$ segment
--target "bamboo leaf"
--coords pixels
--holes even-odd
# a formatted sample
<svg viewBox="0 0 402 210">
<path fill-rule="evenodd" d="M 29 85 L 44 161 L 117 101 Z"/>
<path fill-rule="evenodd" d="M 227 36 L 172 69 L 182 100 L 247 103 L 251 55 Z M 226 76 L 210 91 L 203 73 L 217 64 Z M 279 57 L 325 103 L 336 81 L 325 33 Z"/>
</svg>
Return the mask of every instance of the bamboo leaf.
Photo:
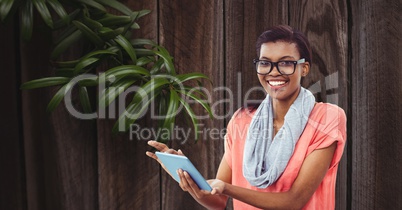
<svg viewBox="0 0 402 210">
<path fill-rule="evenodd" d="M 121 12 L 126 15 L 131 15 L 132 11 L 128 7 L 121 3 L 117 1 L 113 0 L 95 0 L 98 2 L 104 5 L 108 6 L 117 10 Z"/>
<path fill-rule="evenodd" d="M 122 33 L 124 29 L 123 27 L 115 29 L 114 31 L 113 29 L 106 27 L 101 27 L 98 32 L 100 37 L 104 40 L 106 41 L 112 39 L 113 39 L 117 36 Z"/>
<path fill-rule="evenodd" d="M 94 32 L 84 24 L 81 22 L 74 20 L 73 23 L 83 34 L 85 36 L 94 44 L 99 48 L 103 47 L 104 43 L 104 41 Z"/>
<path fill-rule="evenodd" d="M 209 77 L 204 74 L 195 72 L 193 73 L 191 73 L 178 75 L 174 76 L 182 83 L 190 80 L 199 79 L 206 79 L 210 80 Z"/>
<path fill-rule="evenodd" d="M 37 10 L 41 16 L 44 22 L 51 28 L 53 28 L 53 23 L 51 15 L 46 5 L 46 1 L 44 0 L 32 0 L 33 3 Z"/>
<path fill-rule="evenodd" d="M 202 104 L 201 105 L 208 113 L 211 118 L 214 118 L 212 114 L 212 111 L 208 103 L 203 100 L 196 95 L 192 94 L 191 91 L 187 91 L 179 90 L 178 91 L 187 96 L 191 98 L 197 102 L 198 104 Z"/>
<path fill-rule="evenodd" d="M 63 27 L 65 27 L 69 28 L 70 25 L 67 24 L 69 24 L 71 20 L 76 19 L 76 18 L 80 13 L 80 9 L 75 9 L 75 10 L 66 16 L 69 16 L 65 18 L 69 21 L 65 22 L 67 21 L 63 19 L 56 20 L 54 23 L 54 27 L 52 28 L 56 29 L 59 29 Z"/>
<path fill-rule="evenodd" d="M 132 18 L 129 16 L 119 16 L 107 14 L 104 18 L 98 20 L 98 22 L 102 24 L 104 26 L 109 27 L 109 26 L 113 28 L 114 27 L 119 26 L 117 27 L 124 26 L 131 23 L 132 22 Z"/>
<path fill-rule="evenodd" d="M 76 75 L 82 70 L 90 66 L 100 60 L 98 59 L 100 58 L 92 57 L 88 57 L 90 58 L 86 58 L 81 60 L 80 61 L 76 66 L 74 69 L 74 74 Z"/>
<path fill-rule="evenodd" d="M 52 65 L 60 68 L 74 68 L 80 60 L 72 60 L 70 61 L 60 61 L 52 62 Z"/>
<path fill-rule="evenodd" d="M 51 59 L 54 59 L 60 56 L 60 54 L 61 54 L 74 43 L 79 40 L 82 36 L 82 32 L 79 30 L 74 31 L 71 35 L 67 37 L 58 44 L 54 49 L 51 54 Z"/>
<path fill-rule="evenodd" d="M 105 78 L 109 78 L 110 76 L 114 76 L 118 78 L 130 75 L 135 76 L 142 75 L 146 76 L 150 76 L 150 73 L 144 68 L 140 66 L 130 65 L 124 65 L 122 66 L 118 66 L 108 70 L 103 74 L 105 74 Z"/>
<path fill-rule="evenodd" d="M 64 8 L 58 0 L 46 0 L 53 9 L 59 16 L 62 20 L 62 21 L 66 23 L 66 24 L 70 22 L 70 18 L 68 14 L 67 13 Z"/>
<path fill-rule="evenodd" d="M 106 13 L 106 10 L 104 6 L 92 0 L 76 0 L 76 1 L 87 5 L 100 11 L 104 13 Z"/>
<path fill-rule="evenodd" d="M 29 41 L 32 35 L 33 23 L 33 6 L 31 1 L 26 1 L 24 5 L 22 6 L 21 11 L 21 32 L 23 40 L 27 41 L 28 39 Z"/>
<path fill-rule="evenodd" d="M 46 87 L 52 86 L 66 84 L 68 81 L 69 83 L 70 78 L 64 77 L 46 77 L 48 78 L 43 78 L 30 81 L 25 83 L 21 85 L 21 89 L 32 89 Z"/>
<path fill-rule="evenodd" d="M 84 24 L 90 28 L 90 29 L 94 30 L 102 28 L 104 26 L 101 23 L 88 17 L 84 15 L 83 19 L 82 19 Z"/>
<path fill-rule="evenodd" d="M 133 47 L 129 41 L 123 36 L 122 35 L 118 35 L 114 40 L 125 50 L 131 59 L 133 63 L 136 63 L 137 58 L 135 52 L 134 48 Z"/>
<path fill-rule="evenodd" d="M 153 95 L 149 98 L 147 98 L 139 103 L 131 103 L 126 111 L 121 115 L 116 123 L 113 127 L 112 129 L 112 133 L 116 133 L 119 131 L 127 131 L 130 125 L 132 124 L 148 110 L 149 105 L 154 99 L 156 95 Z"/>
<path fill-rule="evenodd" d="M 168 131 L 168 135 L 167 138 L 170 138 L 175 119 L 177 114 L 179 103 L 179 96 L 178 96 L 176 91 L 174 90 L 170 90 L 170 95 L 168 108 L 165 116 L 162 128 L 166 129 Z M 161 141 L 164 142 L 165 142 L 170 139 L 168 139 L 162 138 Z"/>
<path fill-rule="evenodd" d="M 153 52 L 157 55 L 163 58 L 165 66 L 169 74 L 174 76 L 175 75 L 176 75 L 175 69 L 172 61 L 172 57 L 171 57 L 166 49 L 160 46 L 158 46 L 158 49 L 159 51 L 154 50 Z"/>
<path fill-rule="evenodd" d="M 91 113 L 92 111 L 91 105 L 87 89 L 85 86 L 81 86 L 79 90 L 79 96 L 82 107 L 84 112 L 87 113 Z"/>
<path fill-rule="evenodd" d="M 184 106 L 186 111 L 190 118 L 192 122 L 194 129 L 195 140 L 197 141 L 199 137 L 198 128 L 198 122 L 197 117 L 194 112 L 192 108 L 190 106 L 186 101 L 179 97 L 178 100 L 179 98 L 180 103 Z"/>
<path fill-rule="evenodd" d="M 156 46 L 157 44 L 151 40 L 147 39 L 133 39 L 130 41 L 133 46 L 141 46 L 145 45 Z"/>
<path fill-rule="evenodd" d="M 137 17 L 137 19 L 142 17 L 150 13 L 152 11 L 150 10 L 142 10 L 140 11 L 139 12 L 139 13 Z"/>
<path fill-rule="evenodd" d="M 1 4 L 0 5 L 0 11 L 1 19 L 3 22 L 9 13 L 14 3 L 14 0 L 3 0 Z"/>
<path fill-rule="evenodd" d="M 135 80 L 123 80 L 125 81 L 120 81 L 120 82 L 107 88 L 102 95 L 99 100 L 99 106 L 100 108 L 104 108 L 108 106 L 123 92 L 135 82 Z"/>
<path fill-rule="evenodd" d="M 66 91 L 68 86 L 68 83 L 58 90 L 58 91 L 53 97 L 49 103 L 46 110 L 49 113 L 53 111 L 60 103 L 64 97 Z"/>
</svg>

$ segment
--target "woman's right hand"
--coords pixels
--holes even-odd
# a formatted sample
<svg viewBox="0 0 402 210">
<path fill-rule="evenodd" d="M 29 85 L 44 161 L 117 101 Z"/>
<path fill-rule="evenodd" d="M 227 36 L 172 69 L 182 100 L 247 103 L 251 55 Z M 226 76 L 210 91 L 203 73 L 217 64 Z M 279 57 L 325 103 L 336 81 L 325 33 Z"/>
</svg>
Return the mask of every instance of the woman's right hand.
<svg viewBox="0 0 402 210">
<path fill-rule="evenodd" d="M 152 146 L 153 147 L 160 152 L 179 155 L 184 155 L 181 150 L 175 151 L 177 150 L 171 149 L 165 144 L 153 140 L 149 140 L 151 141 L 148 141 L 148 145 Z M 147 150 L 146 155 L 149 157 L 157 161 L 168 174 L 173 177 L 169 172 L 164 165 L 155 154 L 155 153 L 148 151 Z"/>
</svg>

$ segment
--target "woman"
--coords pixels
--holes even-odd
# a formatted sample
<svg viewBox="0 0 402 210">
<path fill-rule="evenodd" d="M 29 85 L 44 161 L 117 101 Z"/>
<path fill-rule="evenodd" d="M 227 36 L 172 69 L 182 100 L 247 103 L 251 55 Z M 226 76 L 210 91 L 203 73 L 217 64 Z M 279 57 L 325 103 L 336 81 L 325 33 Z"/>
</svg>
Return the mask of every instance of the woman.
<svg viewBox="0 0 402 210">
<path fill-rule="evenodd" d="M 211 192 L 201 191 L 185 171 L 179 170 L 180 185 L 183 190 L 188 192 L 201 204 L 209 209 L 225 209 L 227 198 L 232 196 L 234 209 L 335 209 L 335 183 L 338 164 L 342 155 L 346 139 L 346 119 L 344 111 L 335 105 L 324 103 L 316 103 L 312 94 L 307 90 L 301 87 L 301 79 L 309 73 L 311 62 L 311 51 L 308 41 L 304 35 L 288 26 L 277 26 L 261 34 L 257 41 L 257 53 L 259 58 L 253 61 L 256 67 L 258 79 L 268 94 L 266 98 L 258 108 L 244 108 L 237 111 L 229 122 L 225 139 L 225 153 L 217 172 L 216 179 L 208 180 L 213 189 Z M 169 149 L 166 145 L 150 140 L 148 144 L 163 152 L 183 153 Z M 147 152 L 148 156 L 158 160 L 153 153 Z"/>
</svg>

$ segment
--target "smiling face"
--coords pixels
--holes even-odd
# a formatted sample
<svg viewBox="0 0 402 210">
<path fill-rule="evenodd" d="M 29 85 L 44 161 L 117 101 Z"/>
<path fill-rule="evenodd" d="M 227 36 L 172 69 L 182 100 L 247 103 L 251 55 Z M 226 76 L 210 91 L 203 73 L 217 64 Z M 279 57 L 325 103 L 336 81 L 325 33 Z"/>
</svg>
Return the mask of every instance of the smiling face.
<svg viewBox="0 0 402 210">
<path fill-rule="evenodd" d="M 296 99 L 299 92 L 301 86 L 300 81 L 302 76 L 306 76 L 309 70 L 309 64 L 308 62 L 296 65 L 296 69 L 293 75 L 281 75 L 275 66 L 270 73 L 265 75 L 258 75 L 259 80 L 261 84 L 266 91 L 274 100 L 287 101 L 291 103 Z M 283 61 L 296 61 L 301 59 L 300 54 L 295 43 L 291 43 L 280 41 L 275 42 L 268 42 L 261 45 L 260 54 L 259 60 L 266 60 L 274 62 Z"/>
</svg>

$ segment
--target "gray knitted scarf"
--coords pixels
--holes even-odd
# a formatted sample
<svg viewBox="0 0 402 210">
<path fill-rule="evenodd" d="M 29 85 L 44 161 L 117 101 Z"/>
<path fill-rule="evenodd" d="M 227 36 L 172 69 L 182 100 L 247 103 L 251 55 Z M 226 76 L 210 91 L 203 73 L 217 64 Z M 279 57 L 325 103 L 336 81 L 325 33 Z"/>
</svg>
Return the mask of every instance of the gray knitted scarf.
<svg viewBox="0 0 402 210">
<path fill-rule="evenodd" d="M 252 119 L 248 132 L 245 144 L 243 160 L 243 175 L 250 184 L 259 188 L 266 188 L 275 182 L 281 175 L 285 169 L 294 151 L 295 146 L 305 127 L 309 116 L 315 104 L 315 99 L 311 92 L 301 87 L 300 93 L 294 102 L 290 107 L 285 117 L 283 125 L 273 139 L 273 115 L 271 98 L 268 94 L 256 111 Z"/>
</svg>

